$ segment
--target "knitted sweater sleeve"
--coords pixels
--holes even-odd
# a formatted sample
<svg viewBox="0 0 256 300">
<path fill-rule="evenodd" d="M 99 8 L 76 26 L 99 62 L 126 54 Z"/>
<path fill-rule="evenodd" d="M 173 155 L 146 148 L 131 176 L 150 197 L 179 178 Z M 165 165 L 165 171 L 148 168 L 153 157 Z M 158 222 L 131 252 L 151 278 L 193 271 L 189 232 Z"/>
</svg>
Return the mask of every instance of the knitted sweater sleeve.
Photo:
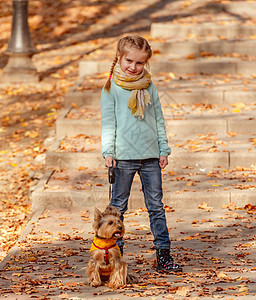
<svg viewBox="0 0 256 300">
<path fill-rule="evenodd" d="M 153 95 L 156 119 L 157 131 L 158 137 L 158 141 L 159 149 L 160 153 L 159 154 L 163 156 L 168 156 L 171 152 L 171 150 L 169 146 L 168 145 L 168 140 L 167 136 L 165 123 L 161 106 L 157 89 L 154 84 L 153 87 Z"/>
<path fill-rule="evenodd" d="M 111 95 L 111 93 L 104 90 L 104 87 L 101 94 L 101 134 L 102 154 L 104 158 L 105 158 L 109 156 L 115 157 L 115 139 L 116 133 L 115 108 L 115 104 L 114 99 Z"/>
</svg>

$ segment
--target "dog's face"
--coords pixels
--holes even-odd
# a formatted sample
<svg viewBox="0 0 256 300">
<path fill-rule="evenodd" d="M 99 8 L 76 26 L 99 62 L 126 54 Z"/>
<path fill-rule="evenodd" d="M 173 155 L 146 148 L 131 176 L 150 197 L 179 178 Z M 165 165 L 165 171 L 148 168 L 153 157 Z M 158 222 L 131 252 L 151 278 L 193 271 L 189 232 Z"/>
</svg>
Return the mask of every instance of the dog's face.
<svg viewBox="0 0 256 300">
<path fill-rule="evenodd" d="M 117 239 L 123 237 L 125 229 L 123 223 L 120 218 L 121 214 L 119 210 L 113 207 L 109 206 L 108 206 L 104 212 L 102 213 L 96 208 L 95 207 L 94 222 L 93 227 L 95 231 L 95 233 L 98 237 L 102 237 L 108 239 Z"/>
</svg>

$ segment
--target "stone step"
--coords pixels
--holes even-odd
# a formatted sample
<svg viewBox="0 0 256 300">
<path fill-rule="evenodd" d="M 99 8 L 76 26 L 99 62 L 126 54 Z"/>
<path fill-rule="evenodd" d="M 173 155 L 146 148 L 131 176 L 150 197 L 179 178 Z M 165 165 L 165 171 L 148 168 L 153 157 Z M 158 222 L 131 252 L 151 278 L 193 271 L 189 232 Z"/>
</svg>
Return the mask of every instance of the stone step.
<svg viewBox="0 0 256 300">
<path fill-rule="evenodd" d="M 237 103 L 242 102 L 246 104 L 255 103 L 256 101 L 256 89 L 247 89 L 246 87 L 241 87 L 241 89 L 235 89 L 234 85 L 229 88 L 234 88 L 230 90 L 218 90 L 211 87 L 211 86 L 203 88 L 195 87 L 191 86 L 186 88 L 181 86 L 177 83 L 173 82 L 174 88 L 166 87 L 164 83 L 158 85 L 159 96 L 162 102 L 167 103 L 190 104 L 190 105 L 198 103 L 209 104 L 224 105 L 228 105 Z M 91 92 L 93 91 L 69 91 L 65 96 L 65 106 L 68 107 L 74 103 L 79 106 L 90 105 L 94 105 L 99 106 L 100 102 L 101 90 Z M 241 90 L 243 88 L 246 90 Z"/>
<path fill-rule="evenodd" d="M 189 136 L 186 140 L 182 135 L 169 137 L 169 144 L 172 149 L 172 153 L 169 159 L 169 163 L 166 169 L 170 171 L 186 172 L 187 169 L 202 173 L 206 173 L 210 170 L 219 166 L 226 169 L 231 169 L 240 166 L 248 168 L 256 164 L 256 131 L 254 135 L 244 134 L 223 135 L 211 134 Z M 73 168 L 100 168 L 104 166 L 104 159 L 102 158 L 101 151 L 100 137 L 80 135 L 73 137 L 66 137 L 56 142 L 46 154 L 46 167 L 68 169 Z"/>
<path fill-rule="evenodd" d="M 88 106 L 77 108 L 72 106 L 63 110 L 56 121 L 56 138 L 59 139 L 65 136 L 72 136 L 82 134 L 95 136 L 99 136 L 101 134 L 100 123 L 100 106 L 93 107 L 93 106 L 88 107 Z"/>
<path fill-rule="evenodd" d="M 202 104 L 196 104 L 191 106 L 187 105 L 182 105 L 175 103 L 171 104 L 162 102 L 162 105 L 167 131 L 171 135 L 182 133 L 184 137 L 193 134 L 206 134 L 210 132 L 212 133 L 225 134 L 229 132 L 242 133 L 255 133 L 256 124 L 255 113 L 256 105 L 246 106 L 242 103 L 239 103 L 233 107 L 232 106 L 228 107 L 209 106 Z M 59 139 L 65 136 L 75 136 L 80 134 L 89 135 L 100 136 L 101 132 L 100 115 L 100 107 L 82 107 L 78 108 L 70 107 L 63 110 L 56 122 L 56 137 Z"/>
<path fill-rule="evenodd" d="M 247 169 L 241 168 L 228 171 L 220 169 L 215 170 L 205 175 L 189 172 L 186 174 L 179 174 L 172 171 L 163 171 L 163 177 L 164 203 L 174 208 L 194 208 L 205 201 L 211 207 L 220 207 L 224 204 L 229 204 L 233 202 L 239 205 L 244 205 L 248 203 L 252 203 L 255 199 L 255 169 Z M 107 181 L 107 170 L 94 168 L 93 170 L 85 170 L 69 169 L 62 171 L 47 171 L 32 193 L 32 212 L 44 208 L 70 207 L 75 206 L 89 207 L 98 206 L 106 206 L 109 202 L 109 185 Z M 136 209 L 143 206 L 143 196 L 139 177 L 136 175 L 133 184 L 129 201 L 129 208 Z"/>
<path fill-rule="evenodd" d="M 151 26 L 151 38 L 171 38 L 177 40 L 184 39 L 192 37 L 207 37 L 211 36 L 215 37 L 218 36 L 224 39 L 235 39 L 243 37 L 250 37 L 255 38 L 256 30 L 254 22 L 246 24 L 241 22 L 236 22 L 236 23 L 221 21 L 217 24 L 214 20 L 212 22 L 194 23 L 194 24 L 189 22 L 185 23 L 174 23 L 170 22 L 162 23 L 153 23 Z"/>
<path fill-rule="evenodd" d="M 153 76 L 162 72 L 172 72 L 179 75 L 191 73 L 216 74 L 242 74 L 248 76 L 253 75 L 256 67 L 256 61 L 245 60 L 243 61 L 238 58 L 226 57 L 210 57 L 190 59 L 184 59 L 168 61 L 165 57 L 154 57 L 151 61 L 150 73 L 151 72 Z M 81 80 L 84 76 L 99 73 L 106 73 L 110 71 L 111 62 L 83 60 L 79 62 L 79 77 Z"/>
<path fill-rule="evenodd" d="M 210 54 L 219 55 L 223 56 L 229 54 L 238 55 L 236 54 L 244 55 L 248 55 L 255 56 L 255 52 L 256 40 L 226 40 L 198 41 L 191 40 L 185 41 L 178 41 L 174 42 L 171 40 L 167 39 L 163 42 L 162 38 L 160 42 L 154 41 L 151 43 L 154 55 L 159 54 L 167 53 L 177 58 L 182 57 L 194 55 L 195 57 L 199 57 L 201 55 L 210 56 Z"/>
<path fill-rule="evenodd" d="M 46 167 L 58 167 L 62 169 L 65 168 L 77 168 L 81 167 L 86 168 L 99 168 L 104 166 L 104 160 L 101 154 L 101 145 L 99 136 L 93 136 L 80 135 L 73 137 L 65 137 L 55 142 L 46 154 Z"/>
<path fill-rule="evenodd" d="M 224 4 L 225 11 L 231 14 L 239 16 L 237 15 L 239 15 L 246 20 L 248 17 L 255 18 L 256 16 L 256 5 L 255 1 L 249 1 L 251 2 L 245 1 L 231 1 Z"/>
<path fill-rule="evenodd" d="M 162 72 L 152 77 L 153 82 L 157 85 L 161 101 L 165 103 L 193 104 L 198 103 L 203 103 L 223 105 L 238 103 L 242 101 L 247 104 L 256 102 L 256 80 L 255 76 L 247 78 L 243 76 L 227 74 L 203 75 L 177 76 L 173 73 Z M 68 107 L 72 105 L 77 106 L 81 106 L 85 105 L 92 106 L 100 106 L 100 101 L 101 89 L 104 85 L 107 79 L 107 75 L 102 74 L 101 80 L 92 75 L 91 82 L 86 78 L 83 80 L 77 82 L 65 96 L 65 105 Z M 93 85 L 92 81 L 96 83 Z M 100 83 L 100 89 L 98 86 Z"/>
</svg>

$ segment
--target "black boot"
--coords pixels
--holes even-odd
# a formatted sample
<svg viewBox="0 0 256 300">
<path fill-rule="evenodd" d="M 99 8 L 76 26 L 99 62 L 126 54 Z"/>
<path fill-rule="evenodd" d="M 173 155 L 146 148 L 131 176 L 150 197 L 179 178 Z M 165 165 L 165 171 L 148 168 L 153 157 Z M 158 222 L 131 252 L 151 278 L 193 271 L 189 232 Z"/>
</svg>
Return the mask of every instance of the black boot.
<svg viewBox="0 0 256 300">
<path fill-rule="evenodd" d="M 172 256 L 170 254 L 170 250 L 168 249 L 158 249 L 156 250 L 157 262 L 157 271 L 177 272 L 182 272 L 182 268 L 178 264 L 174 263 Z"/>
</svg>

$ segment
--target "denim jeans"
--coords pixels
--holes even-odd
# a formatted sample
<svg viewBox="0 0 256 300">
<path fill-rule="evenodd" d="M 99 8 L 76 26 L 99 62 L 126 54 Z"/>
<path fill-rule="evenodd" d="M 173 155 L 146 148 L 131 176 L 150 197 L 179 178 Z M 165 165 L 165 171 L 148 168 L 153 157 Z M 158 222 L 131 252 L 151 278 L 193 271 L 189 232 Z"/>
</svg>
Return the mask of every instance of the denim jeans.
<svg viewBox="0 0 256 300">
<path fill-rule="evenodd" d="M 123 221 L 123 215 L 127 210 L 128 204 L 128 200 L 134 176 L 138 172 L 142 184 L 142 188 L 144 195 L 145 204 L 149 214 L 150 227 L 154 237 L 154 245 L 156 249 L 170 249 L 170 243 L 169 234 L 166 222 L 165 210 L 163 208 L 162 198 L 163 194 L 162 189 L 162 176 L 158 158 L 153 159 L 137 160 L 118 160 L 115 169 L 115 183 L 113 184 L 112 191 L 111 205 L 119 209 L 121 213 L 121 217 Z M 116 241 L 119 246 L 124 244 L 123 239 Z"/>
</svg>

